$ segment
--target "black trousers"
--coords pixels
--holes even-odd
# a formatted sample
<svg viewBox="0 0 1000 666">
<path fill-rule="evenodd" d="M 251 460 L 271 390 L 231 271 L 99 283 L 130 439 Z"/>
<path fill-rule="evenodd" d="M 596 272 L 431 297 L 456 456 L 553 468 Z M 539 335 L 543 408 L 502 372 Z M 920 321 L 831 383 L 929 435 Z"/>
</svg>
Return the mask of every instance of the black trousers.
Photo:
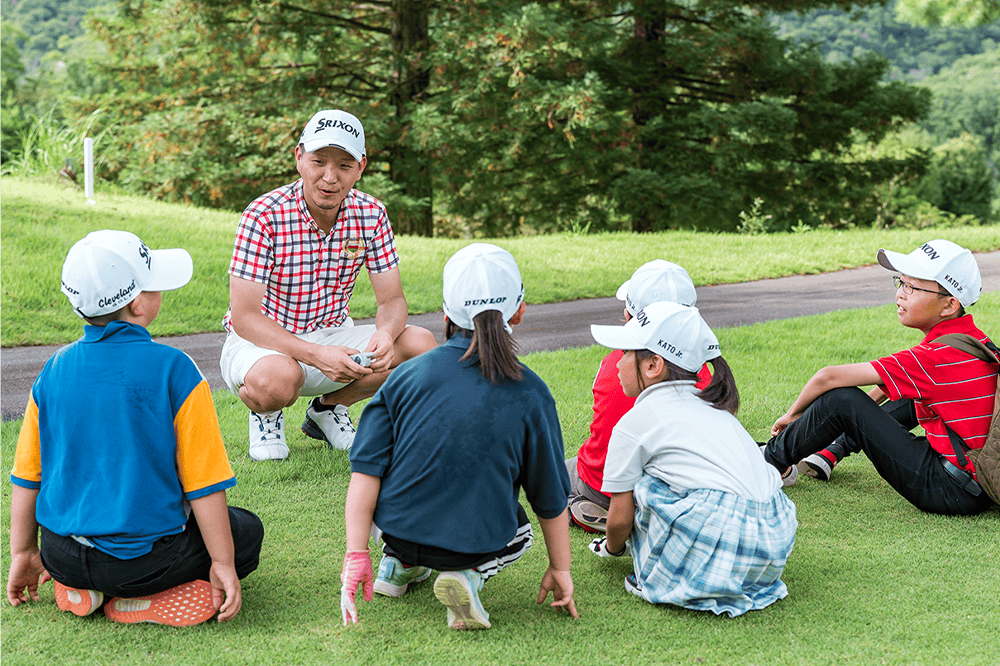
<svg viewBox="0 0 1000 666">
<path fill-rule="evenodd" d="M 922 511 L 947 515 L 973 515 L 987 510 L 993 504 L 985 492 L 976 497 L 967 491 L 941 466 L 942 457 L 930 447 L 925 437 L 913 436 L 908 427 L 910 420 L 900 411 L 904 406 L 896 406 L 891 413 L 883 409 L 858 388 L 838 388 L 825 393 L 815 400 L 796 421 L 769 442 L 765 454 L 766 461 L 781 470 L 822 449 L 839 436 L 844 435 L 865 451 L 878 473 L 904 498 Z M 916 425 L 916 418 L 912 416 L 912 427 Z"/>
<path fill-rule="evenodd" d="M 880 407 L 907 429 L 911 430 L 919 425 L 915 414 L 914 403 L 909 399 L 902 399 L 894 401 L 884 401 Z M 861 445 L 845 434 L 841 434 L 835 441 L 825 448 L 831 451 L 836 457 L 839 462 L 849 455 L 863 451 Z"/>
<path fill-rule="evenodd" d="M 131 598 L 151 595 L 194 580 L 209 580 L 211 560 L 193 512 L 183 532 L 158 539 L 148 554 L 132 559 L 120 559 L 92 547 L 86 546 L 69 537 L 60 536 L 41 526 L 40 548 L 43 564 L 54 580 L 70 587 L 97 590 L 109 597 Z M 241 580 L 257 568 L 264 532 L 260 519 L 250 511 L 235 507 L 229 507 L 230 524 L 234 543 L 236 572 Z"/>
<path fill-rule="evenodd" d="M 533 538 L 528 517 L 522 506 L 518 505 L 518 536 L 499 551 L 488 553 L 462 553 L 438 547 L 424 545 L 392 536 L 386 533 L 382 533 L 383 545 L 383 553 L 399 560 L 409 566 L 424 566 L 439 571 L 458 571 L 466 569 L 476 568 L 488 577 L 520 558 L 530 548 Z"/>
</svg>

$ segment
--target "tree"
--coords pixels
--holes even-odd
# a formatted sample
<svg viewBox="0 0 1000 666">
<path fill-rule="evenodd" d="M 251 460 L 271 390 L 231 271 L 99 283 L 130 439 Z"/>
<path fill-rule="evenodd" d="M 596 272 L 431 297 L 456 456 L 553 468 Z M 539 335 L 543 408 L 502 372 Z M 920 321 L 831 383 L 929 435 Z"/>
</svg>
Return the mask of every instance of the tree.
<svg viewBox="0 0 1000 666">
<path fill-rule="evenodd" d="M 306 119 L 321 107 L 349 108 L 364 120 L 369 141 L 369 179 L 390 184 L 389 195 L 395 205 L 394 224 L 403 232 L 429 234 L 432 228 L 430 182 L 418 152 L 404 139 L 410 130 L 408 116 L 424 92 L 429 75 L 420 55 L 429 45 L 426 36 L 426 12 L 434 5 L 413 0 L 395 0 L 363 4 L 309 0 L 290 2 L 154 0 L 124 0 L 118 15 L 98 18 L 92 24 L 93 32 L 110 47 L 112 57 L 98 65 L 119 82 L 117 91 L 87 102 L 82 110 L 104 107 L 125 126 L 120 136 L 123 157 L 112 175 L 127 184 L 202 204 L 240 209 L 257 195 L 296 176 L 290 152 Z"/>
<path fill-rule="evenodd" d="M 897 11 L 901 19 L 917 25 L 939 26 L 944 25 L 981 26 L 1000 20 L 1000 0 L 897 0 Z"/>
<path fill-rule="evenodd" d="M 638 149 L 633 162 L 615 183 L 613 195 L 619 207 L 628 211 L 637 230 L 683 226 L 734 229 L 740 209 L 747 209 L 758 195 L 766 201 L 777 228 L 787 228 L 801 221 L 808 225 L 862 223 L 871 220 L 872 187 L 902 169 L 921 169 L 924 160 L 916 155 L 900 160 L 879 157 L 857 162 L 842 159 L 858 136 L 876 143 L 888 132 L 926 113 L 929 96 L 900 83 L 882 84 L 888 66 L 884 59 L 867 53 L 853 62 L 833 65 L 824 63 L 817 48 L 780 39 L 766 20 L 734 3 L 711 3 L 709 10 L 686 3 L 638 2 L 632 4 L 632 35 L 600 66 L 612 90 L 630 92 L 614 99 L 631 114 Z M 779 2 L 757 4 L 782 9 L 791 4 Z"/>
<path fill-rule="evenodd" d="M 0 128 L 2 134 L 0 141 L 0 160 L 6 161 L 12 157 L 19 147 L 21 133 L 27 128 L 28 120 L 18 99 L 18 92 L 21 77 L 26 73 L 16 41 L 24 38 L 25 33 L 4 19 L 0 23 L 0 78 Z"/>
<path fill-rule="evenodd" d="M 428 234 L 433 213 L 460 216 L 475 232 L 516 233 L 522 226 L 657 229 L 680 226 L 734 229 L 738 211 L 759 195 L 765 197 L 779 225 L 865 223 L 872 187 L 901 169 L 921 169 L 923 158 L 844 160 L 845 153 L 858 137 L 871 141 L 924 114 L 930 95 L 901 83 L 881 84 L 888 67 L 884 59 L 868 55 L 836 64 L 825 63 L 816 48 L 778 37 L 762 12 L 852 5 L 846 0 L 758 0 L 750 7 L 736 0 L 670 1 L 567 0 L 526 3 L 513 0 L 459 0 L 421 3 L 414 0 L 377 0 L 363 4 L 334 1 L 123 0 L 121 12 L 92 24 L 112 55 L 101 67 L 119 88 L 82 108 L 104 107 L 119 125 L 123 153 L 114 175 L 126 184 L 205 204 L 242 208 L 250 198 L 294 177 L 290 152 L 304 119 L 321 106 L 347 107 L 364 120 L 371 154 L 364 187 L 387 202 L 398 231 Z"/>
</svg>

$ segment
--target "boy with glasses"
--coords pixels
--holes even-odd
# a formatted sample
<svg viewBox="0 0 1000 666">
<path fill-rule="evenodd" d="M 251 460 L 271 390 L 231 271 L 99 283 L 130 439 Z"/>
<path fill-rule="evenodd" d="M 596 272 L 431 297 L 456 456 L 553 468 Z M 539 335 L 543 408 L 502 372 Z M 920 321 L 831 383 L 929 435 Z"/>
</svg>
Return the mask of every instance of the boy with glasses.
<svg viewBox="0 0 1000 666">
<path fill-rule="evenodd" d="M 972 515 L 990 508 L 991 500 L 978 485 L 975 468 L 953 440 L 959 439 L 970 449 L 982 448 L 988 432 L 997 382 L 997 367 L 939 340 L 948 334 L 966 334 L 985 344 L 992 344 L 964 310 L 976 302 L 982 289 L 979 268 L 970 251 L 946 240 L 932 240 L 907 255 L 882 249 L 877 256 L 881 266 L 901 274 L 895 278 L 897 315 L 901 324 L 921 331 L 925 337 L 917 346 L 871 362 L 824 367 L 809 380 L 785 415 L 776 420 L 765 453 L 766 460 L 780 470 L 821 451 L 829 443 L 839 439 L 850 450 L 864 450 L 879 473 L 909 502 L 924 511 L 949 515 Z M 909 431 L 920 424 L 927 435 L 917 437 Z M 857 387 L 875 385 L 867 395 Z M 888 399 L 887 409 L 878 407 Z"/>
</svg>

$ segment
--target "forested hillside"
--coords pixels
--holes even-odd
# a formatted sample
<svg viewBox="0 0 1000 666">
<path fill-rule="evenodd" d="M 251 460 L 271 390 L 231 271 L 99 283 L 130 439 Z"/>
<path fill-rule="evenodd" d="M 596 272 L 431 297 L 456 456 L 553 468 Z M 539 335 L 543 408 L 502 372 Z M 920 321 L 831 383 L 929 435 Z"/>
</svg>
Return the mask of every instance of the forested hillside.
<svg viewBox="0 0 1000 666">
<path fill-rule="evenodd" d="M 819 44 L 825 59 L 831 63 L 845 62 L 863 52 L 874 52 L 886 57 L 891 65 L 889 79 L 920 80 L 949 66 L 962 57 L 992 51 L 1000 42 L 1000 23 L 973 28 L 950 26 L 923 27 L 898 20 L 894 2 L 890 2 L 886 7 L 878 6 L 849 12 L 827 9 L 820 9 L 801 15 L 795 13 L 775 15 L 773 21 L 780 35 L 797 40 L 814 42 Z"/>
<path fill-rule="evenodd" d="M 35 76 L 44 69 L 52 70 L 58 68 L 69 48 L 70 39 L 84 35 L 84 18 L 88 11 L 96 7 L 115 6 L 118 0 L 1 0 L 0 5 L 0 14 L 4 20 L 23 31 L 23 36 L 16 40 L 27 76 Z"/>
</svg>

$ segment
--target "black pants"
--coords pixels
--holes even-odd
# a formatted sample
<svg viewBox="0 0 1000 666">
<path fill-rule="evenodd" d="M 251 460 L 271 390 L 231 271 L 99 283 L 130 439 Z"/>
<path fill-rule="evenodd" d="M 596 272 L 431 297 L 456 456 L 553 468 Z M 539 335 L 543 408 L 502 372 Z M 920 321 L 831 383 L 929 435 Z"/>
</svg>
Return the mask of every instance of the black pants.
<svg viewBox="0 0 1000 666">
<path fill-rule="evenodd" d="M 109 597 L 121 597 L 130 598 L 151 595 L 194 580 L 209 580 L 211 560 L 193 512 L 183 532 L 158 539 L 149 553 L 133 559 L 120 559 L 92 547 L 86 546 L 69 537 L 60 536 L 41 526 L 40 548 L 43 564 L 54 580 L 70 587 L 97 590 Z M 230 524 L 234 543 L 235 565 L 238 577 L 242 579 L 257 568 L 264 532 L 260 519 L 250 511 L 235 507 L 229 507 Z"/>
<path fill-rule="evenodd" d="M 825 393 L 815 400 L 796 421 L 769 442 L 765 454 L 766 461 L 781 471 L 809 455 L 817 452 L 841 435 L 845 435 L 864 450 L 879 474 L 904 498 L 922 511 L 947 515 L 970 515 L 980 513 L 990 508 L 992 502 L 986 493 L 974 496 L 963 489 L 961 485 L 947 473 L 941 463 L 942 457 L 930 447 L 925 437 L 914 436 L 907 427 L 910 420 L 898 412 L 891 414 L 879 406 L 858 388 L 838 388 Z"/>
<path fill-rule="evenodd" d="M 902 399 L 894 401 L 884 401 L 880 407 L 885 411 L 895 420 L 907 429 L 911 430 L 919 425 L 915 413 L 913 400 L 908 399 Z M 838 462 L 850 455 L 862 451 L 862 447 L 847 435 L 842 433 L 835 441 L 825 448 L 835 455 Z"/>
<path fill-rule="evenodd" d="M 519 504 L 517 514 L 519 527 L 514 539 L 498 552 L 477 554 L 462 553 L 437 547 L 424 545 L 392 536 L 386 533 L 382 533 L 383 545 L 383 553 L 399 560 L 409 566 L 424 566 L 439 571 L 457 571 L 474 568 L 488 578 L 519 559 L 531 547 L 533 536 L 528 516 Z"/>
</svg>

